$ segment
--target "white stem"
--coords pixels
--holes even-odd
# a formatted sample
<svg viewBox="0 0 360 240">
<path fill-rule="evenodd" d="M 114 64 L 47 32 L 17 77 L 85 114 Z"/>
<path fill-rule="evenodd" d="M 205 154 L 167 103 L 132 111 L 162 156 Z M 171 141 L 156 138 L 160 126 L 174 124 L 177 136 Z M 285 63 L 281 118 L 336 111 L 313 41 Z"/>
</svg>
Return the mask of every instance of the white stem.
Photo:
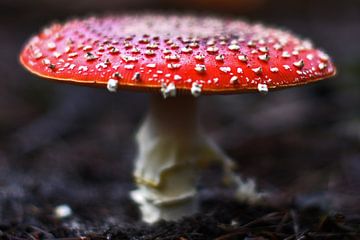
<svg viewBox="0 0 360 240">
<path fill-rule="evenodd" d="M 138 188 L 131 192 L 132 199 L 139 204 L 143 221 L 150 223 L 158 222 L 160 219 L 169 220 L 176 220 L 184 216 L 187 216 L 197 212 L 198 206 L 196 184 L 198 176 L 198 169 L 212 161 L 219 161 L 229 170 L 233 165 L 232 161 L 212 142 L 203 134 L 199 126 L 198 117 L 196 109 L 196 99 L 191 96 L 183 96 L 172 98 L 164 99 L 159 96 L 151 96 L 150 110 L 138 132 L 136 138 L 138 145 L 138 154 L 135 165 L 135 170 L 134 175 Z"/>
</svg>

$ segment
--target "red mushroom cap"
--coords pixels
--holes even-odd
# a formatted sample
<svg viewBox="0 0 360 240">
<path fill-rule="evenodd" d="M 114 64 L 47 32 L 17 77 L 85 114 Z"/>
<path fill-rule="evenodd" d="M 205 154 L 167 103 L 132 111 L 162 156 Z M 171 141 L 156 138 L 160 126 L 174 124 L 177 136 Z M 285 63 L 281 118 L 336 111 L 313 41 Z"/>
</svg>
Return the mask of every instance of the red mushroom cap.
<svg viewBox="0 0 360 240">
<path fill-rule="evenodd" d="M 254 25 L 238 20 L 234 20 L 205 17 L 142 14 L 138 15 L 110 16 L 98 18 L 94 17 L 81 20 L 73 20 L 63 24 L 54 24 L 30 40 L 20 55 L 20 61 L 29 71 L 40 76 L 65 82 L 94 86 L 107 87 L 111 90 L 123 89 L 169 91 L 176 89 L 181 92 L 190 92 L 196 95 L 201 92 L 205 94 L 224 93 L 234 93 L 283 88 L 314 82 L 334 75 L 336 70 L 329 57 L 321 51 L 312 47 L 310 41 L 301 39 L 288 32 L 258 24 Z"/>
</svg>

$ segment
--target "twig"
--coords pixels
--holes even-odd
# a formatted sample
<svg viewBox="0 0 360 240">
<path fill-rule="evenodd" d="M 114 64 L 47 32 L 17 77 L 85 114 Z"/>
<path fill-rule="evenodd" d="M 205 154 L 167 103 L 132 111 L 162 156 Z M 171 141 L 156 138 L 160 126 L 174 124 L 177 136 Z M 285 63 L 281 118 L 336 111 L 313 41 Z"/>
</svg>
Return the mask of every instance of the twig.
<svg viewBox="0 0 360 240">
<path fill-rule="evenodd" d="M 299 235 L 299 229 L 300 229 L 299 225 L 299 221 L 298 216 L 295 210 L 291 209 L 293 210 L 290 210 L 290 214 L 292 218 L 293 222 L 293 229 L 296 236 L 297 238 Z"/>
</svg>

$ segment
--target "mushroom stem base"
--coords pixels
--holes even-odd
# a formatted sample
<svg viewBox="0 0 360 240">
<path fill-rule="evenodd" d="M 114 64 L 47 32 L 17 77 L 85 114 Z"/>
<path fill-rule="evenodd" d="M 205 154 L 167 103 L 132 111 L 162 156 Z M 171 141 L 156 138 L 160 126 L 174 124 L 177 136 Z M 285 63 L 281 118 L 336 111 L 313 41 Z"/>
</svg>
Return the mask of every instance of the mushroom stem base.
<svg viewBox="0 0 360 240">
<path fill-rule="evenodd" d="M 164 220 L 176 220 L 182 217 L 190 215 L 197 212 L 198 207 L 198 202 L 196 196 L 189 196 L 190 198 L 182 201 L 178 201 L 161 204 L 162 203 L 157 203 L 148 199 L 144 196 L 143 189 L 138 189 L 131 192 L 131 197 L 139 206 L 142 216 L 143 221 L 151 224 L 163 219 Z"/>
</svg>

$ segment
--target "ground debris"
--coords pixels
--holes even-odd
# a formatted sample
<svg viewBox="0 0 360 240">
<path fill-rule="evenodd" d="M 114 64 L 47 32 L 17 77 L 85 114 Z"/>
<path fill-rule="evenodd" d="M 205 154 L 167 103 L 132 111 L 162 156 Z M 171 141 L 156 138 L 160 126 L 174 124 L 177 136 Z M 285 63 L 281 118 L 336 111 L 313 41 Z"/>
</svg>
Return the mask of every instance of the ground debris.
<svg viewBox="0 0 360 240">
<path fill-rule="evenodd" d="M 305 239 L 360 239 L 360 215 L 348 218 L 340 214 L 328 214 L 316 208 L 302 209 L 293 208 L 276 209 L 269 207 L 257 207 L 240 204 L 230 199 L 217 203 L 213 200 L 205 203 L 202 213 L 183 219 L 177 222 L 160 222 L 151 226 L 140 223 L 134 219 L 133 223 L 112 226 L 104 225 L 95 226 L 90 222 L 72 217 L 72 221 L 81 221 L 85 224 L 78 224 L 78 229 L 72 229 L 63 222 L 48 217 L 48 222 L 39 227 L 30 223 L 14 223 L 7 225 L 0 225 L 0 239 L 14 240 L 39 239 L 82 240 L 133 240 L 137 239 L 148 240 L 156 239 L 167 240 L 194 240 L 211 239 L 222 240 L 237 239 L 258 240 L 269 239 L 273 240 L 284 239 L 290 240 Z"/>
</svg>

